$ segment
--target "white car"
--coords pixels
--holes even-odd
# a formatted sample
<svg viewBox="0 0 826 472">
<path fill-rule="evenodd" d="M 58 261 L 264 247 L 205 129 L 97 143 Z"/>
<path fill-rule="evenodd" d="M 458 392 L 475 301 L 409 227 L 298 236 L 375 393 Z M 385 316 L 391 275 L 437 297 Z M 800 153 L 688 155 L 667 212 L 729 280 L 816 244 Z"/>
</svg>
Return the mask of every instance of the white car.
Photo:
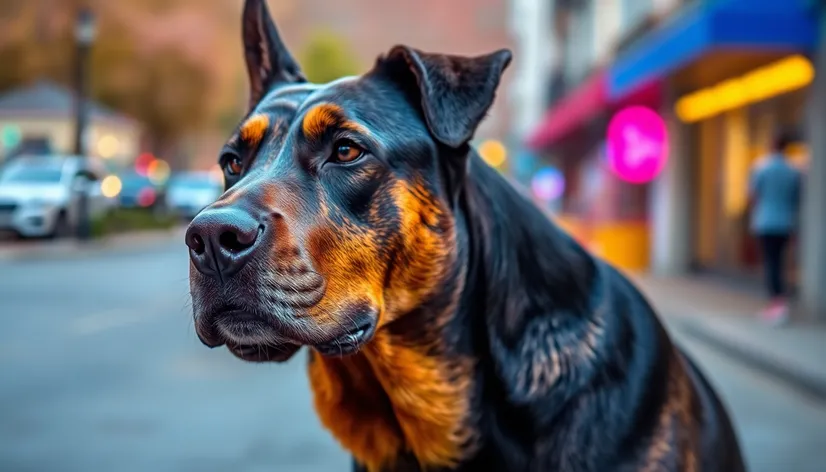
<svg viewBox="0 0 826 472">
<path fill-rule="evenodd" d="M 13 158 L 0 169 L 0 231 L 10 231 L 22 237 L 59 237 L 68 235 L 77 222 L 78 196 L 80 191 L 85 189 L 88 196 L 89 217 L 94 217 L 112 208 L 116 202 L 112 199 L 105 197 L 101 191 L 100 181 L 107 173 L 102 163 L 94 159 L 87 159 L 84 166 L 84 160 L 76 156 L 51 156 L 22 156 Z"/>
<path fill-rule="evenodd" d="M 223 192 L 223 184 L 215 178 L 214 174 L 207 172 L 184 172 L 174 175 L 170 180 L 166 192 L 166 198 L 167 208 L 185 218 L 192 219 L 204 208 L 218 199 Z"/>
</svg>

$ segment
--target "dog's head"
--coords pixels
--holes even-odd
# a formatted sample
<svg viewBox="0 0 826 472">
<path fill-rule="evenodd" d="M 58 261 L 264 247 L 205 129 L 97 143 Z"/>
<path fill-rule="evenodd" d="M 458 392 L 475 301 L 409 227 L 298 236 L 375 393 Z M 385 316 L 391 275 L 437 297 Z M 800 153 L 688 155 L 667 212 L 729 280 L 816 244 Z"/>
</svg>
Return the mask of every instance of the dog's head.
<svg viewBox="0 0 826 472">
<path fill-rule="evenodd" d="M 190 280 L 197 334 L 209 346 L 227 345 L 235 355 L 250 361 L 285 361 L 302 345 L 310 345 L 326 356 L 354 352 L 380 328 L 412 310 L 437 293 L 457 262 L 454 204 L 467 170 L 468 142 L 490 106 L 501 75 L 512 57 L 507 50 L 472 58 L 423 53 L 407 47 L 396 46 L 365 75 L 321 85 L 309 84 L 281 41 L 263 0 L 246 0 L 243 18 L 243 37 L 251 90 L 250 111 L 225 146 L 219 161 L 225 172 L 226 192 L 194 219 L 185 235 L 191 258 Z"/>
</svg>

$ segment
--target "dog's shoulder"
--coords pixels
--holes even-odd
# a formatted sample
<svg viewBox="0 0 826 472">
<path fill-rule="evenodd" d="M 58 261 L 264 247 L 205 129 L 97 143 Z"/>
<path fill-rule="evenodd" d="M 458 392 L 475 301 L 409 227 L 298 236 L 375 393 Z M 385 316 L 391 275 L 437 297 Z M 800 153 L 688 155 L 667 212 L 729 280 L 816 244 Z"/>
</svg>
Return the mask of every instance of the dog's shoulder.
<svg viewBox="0 0 826 472">
<path fill-rule="evenodd" d="M 477 194 L 472 196 L 479 239 L 485 241 L 477 252 L 488 280 L 485 296 L 485 341 L 488 348 L 485 405 L 487 434 L 496 438 L 507 466 L 542 463 L 548 470 L 599 470 L 611 460 L 622 458 L 627 464 L 639 459 L 640 437 L 650 437 L 675 388 L 669 377 L 686 377 L 675 364 L 676 350 L 646 298 L 623 274 L 589 253 L 528 200 L 482 170 L 470 168 Z M 507 219 L 517 224 L 507 225 L 493 223 Z"/>
</svg>

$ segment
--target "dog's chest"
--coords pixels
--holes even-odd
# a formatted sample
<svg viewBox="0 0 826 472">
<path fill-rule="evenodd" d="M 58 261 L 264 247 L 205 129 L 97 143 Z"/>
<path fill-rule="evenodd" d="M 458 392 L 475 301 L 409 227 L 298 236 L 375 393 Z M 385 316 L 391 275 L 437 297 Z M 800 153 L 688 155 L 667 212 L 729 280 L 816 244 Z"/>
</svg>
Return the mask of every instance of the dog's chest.
<svg viewBox="0 0 826 472">
<path fill-rule="evenodd" d="M 458 463 L 472 446 L 474 428 L 469 422 L 470 395 L 472 379 L 470 362 L 458 360 L 448 360 L 426 355 L 418 348 L 395 345 L 378 335 L 360 354 L 340 359 L 327 359 L 313 353 L 309 368 L 310 381 L 314 395 L 315 408 L 323 424 L 356 459 L 373 470 L 392 465 L 399 456 L 406 452 L 412 453 L 424 467 L 450 467 Z"/>
</svg>

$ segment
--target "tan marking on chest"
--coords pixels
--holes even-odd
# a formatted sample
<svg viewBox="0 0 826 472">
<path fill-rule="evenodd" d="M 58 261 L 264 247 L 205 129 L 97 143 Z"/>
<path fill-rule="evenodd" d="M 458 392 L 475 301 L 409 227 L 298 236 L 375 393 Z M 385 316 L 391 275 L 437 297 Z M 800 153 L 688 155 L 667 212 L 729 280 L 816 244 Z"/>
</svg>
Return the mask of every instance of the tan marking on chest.
<svg viewBox="0 0 826 472">
<path fill-rule="evenodd" d="M 345 359 L 327 359 L 317 355 L 310 367 L 310 377 L 315 399 L 315 408 L 322 422 L 349 451 L 372 471 L 393 463 L 398 455 L 407 451 L 416 456 L 423 467 L 454 467 L 466 452 L 465 448 L 472 440 L 472 427 L 468 423 L 472 367 L 472 362 L 464 360 L 451 362 L 423 354 L 424 347 L 402 346 L 392 341 L 389 336 L 380 332 L 372 342 L 360 353 Z"/>
</svg>

